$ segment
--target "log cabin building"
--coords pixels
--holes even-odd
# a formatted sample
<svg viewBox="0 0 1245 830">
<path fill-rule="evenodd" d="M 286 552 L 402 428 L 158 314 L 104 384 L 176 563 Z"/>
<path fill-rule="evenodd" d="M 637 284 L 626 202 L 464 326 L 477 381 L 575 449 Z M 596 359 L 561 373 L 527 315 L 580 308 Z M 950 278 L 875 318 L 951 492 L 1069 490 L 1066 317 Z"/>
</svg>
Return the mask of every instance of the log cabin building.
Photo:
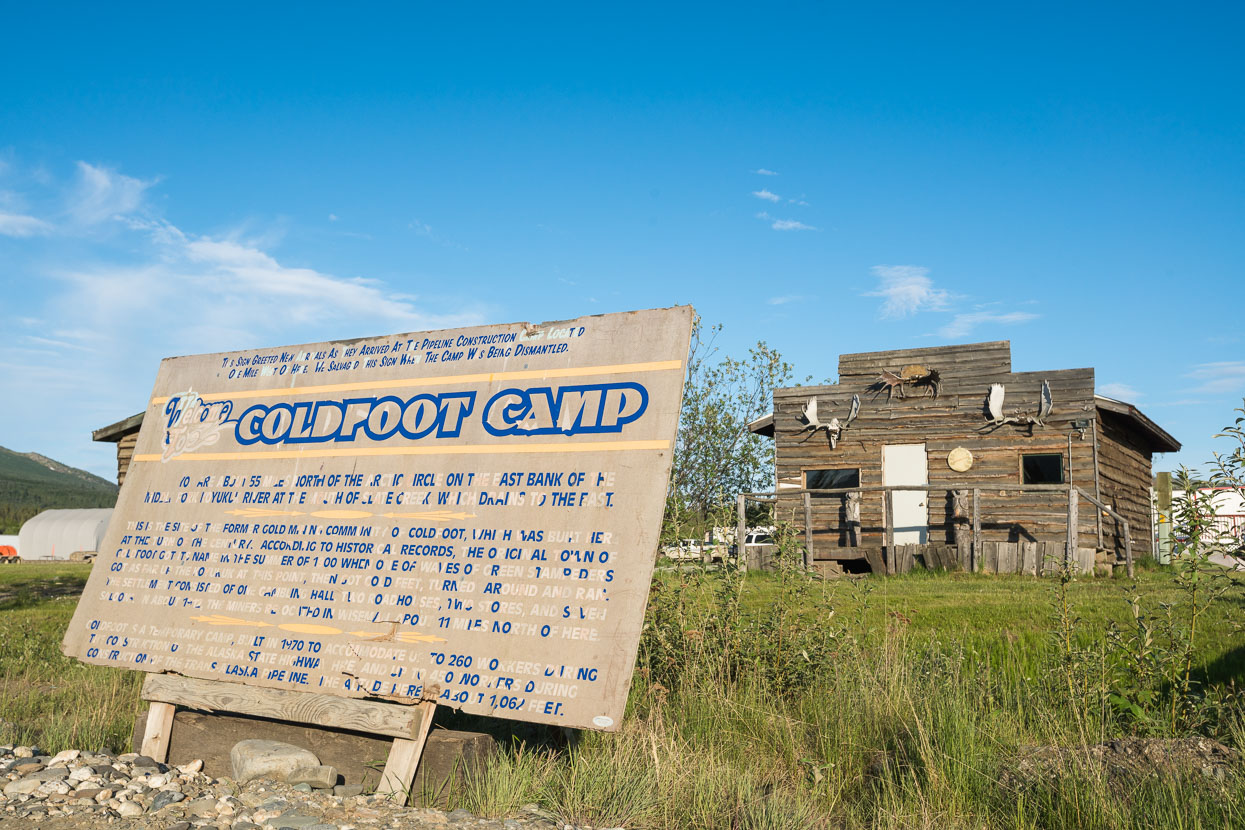
<svg viewBox="0 0 1245 830">
<path fill-rule="evenodd" d="M 1070 486 L 1115 511 L 1106 513 L 1085 501 L 1076 518 L 1076 550 L 1090 545 L 1088 569 L 1104 562 L 1103 551 L 1124 555 L 1120 516 L 1131 526 L 1131 551 L 1137 555 L 1152 555 L 1150 491 L 1152 454 L 1177 451 L 1181 444 L 1133 405 L 1096 394 L 1093 368 L 1014 373 L 1008 341 L 841 355 L 837 384 L 775 389 L 772 413 L 750 424 L 752 432 L 775 439 L 776 519 L 789 521 L 806 536 L 811 559 L 850 571 L 897 569 L 891 549 L 907 547 L 909 558 L 925 552 L 924 563 L 1000 571 L 1041 573 L 1043 554 L 1067 551 Z M 886 501 L 890 501 L 892 544 L 886 549 Z M 884 492 L 880 487 L 905 485 L 929 489 Z M 980 535 L 970 546 L 966 534 L 976 526 Z"/>
</svg>

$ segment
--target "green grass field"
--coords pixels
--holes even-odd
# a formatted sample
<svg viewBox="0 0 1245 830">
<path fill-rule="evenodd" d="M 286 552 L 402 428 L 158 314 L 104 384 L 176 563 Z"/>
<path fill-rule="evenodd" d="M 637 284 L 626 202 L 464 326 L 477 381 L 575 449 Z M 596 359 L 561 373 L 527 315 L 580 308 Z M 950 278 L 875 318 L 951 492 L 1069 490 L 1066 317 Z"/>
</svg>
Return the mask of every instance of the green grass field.
<svg viewBox="0 0 1245 830">
<path fill-rule="evenodd" d="M 1177 633 L 1189 599 L 1170 570 L 1140 569 L 1136 580 L 1073 580 L 1061 598 L 1059 579 L 949 574 L 821 582 L 788 575 L 663 574 L 655 584 L 626 722 L 616 734 L 585 733 L 571 749 L 549 741 L 510 742 L 485 772 L 453 795 L 454 804 L 484 815 L 506 815 L 533 801 L 565 818 L 599 826 L 741 828 L 864 827 L 1245 827 L 1245 790 L 1238 766 L 1220 781 L 1192 768 L 1128 780 L 1115 779 L 1088 762 L 1067 763 L 1056 779 L 1019 783 L 1007 776 L 1023 746 L 1081 747 L 1120 737 L 1205 735 L 1237 748 L 1245 742 L 1239 686 L 1245 677 L 1244 591 L 1235 583 L 1201 616 L 1193 654 L 1194 686 L 1179 704 L 1179 724 L 1169 719 L 1170 686 L 1145 686 L 1132 675 L 1174 654 L 1161 625 L 1170 609 Z M 89 565 L 0 567 L 0 742 L 37 743 L 45 749 L 127 747 L 141 678 L 136 673 L 85 666 L 60 655 L 59 642 L 76 600 L 56 593 L 83 584 Z M 1149 645 L 1128 638 L 1138 628 L 1126 599 L 1139 594 L 1156 627 Z M 1060 639 L 1061 625 L 1075 620 L 1075 636 Z"/>
<path fill-rule="evenodd" d="M 128 749 L 141 679 L 136 673 L 87 665 L 65 657 L 58 648 L 92 565 L 31 563 L 0 566 L 0 742 L 32 744 L 54 751 L 67 748 L 95 749 L 106 746 L 122 752 Z"/>
</svg>

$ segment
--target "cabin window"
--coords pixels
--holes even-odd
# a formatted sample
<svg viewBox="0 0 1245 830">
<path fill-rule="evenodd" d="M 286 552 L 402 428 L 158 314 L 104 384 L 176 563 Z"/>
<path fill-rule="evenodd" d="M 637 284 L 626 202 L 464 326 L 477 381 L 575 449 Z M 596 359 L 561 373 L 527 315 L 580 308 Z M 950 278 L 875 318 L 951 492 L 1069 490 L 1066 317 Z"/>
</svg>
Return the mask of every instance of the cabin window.
<svg viewBox="0 0 1245 830">
<path fill-rule="evenodd" d="M 1053 454 L 1030 454 L 1022 456 L 1022 484 L 1064 484 L 1063 465 L 1063 457 L 1060 453 Z"/>
<path fill-rule="evenodd" d="M 852 488 L 860 486 L 860 471 L 858 467 L 848 469 L 804 470 L 805 488 L 810 489 L 823 489 Z"/>
</svg>

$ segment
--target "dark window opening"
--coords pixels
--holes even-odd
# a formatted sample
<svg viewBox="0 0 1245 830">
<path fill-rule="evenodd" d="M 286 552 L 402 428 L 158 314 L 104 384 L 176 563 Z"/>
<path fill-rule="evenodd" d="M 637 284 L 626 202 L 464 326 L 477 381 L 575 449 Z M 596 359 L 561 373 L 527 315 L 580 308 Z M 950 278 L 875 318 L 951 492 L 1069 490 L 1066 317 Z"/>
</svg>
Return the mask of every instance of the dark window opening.
<svg viewBox="0 0 1245 830">
<path fill-rule="evenodd" d="M 1064 484 L 1063 465 L 1063 456 L 1059 454 L 1035 454 L 1022 456 L 1022 478 L 1023 484 Z"/>
<path fill-rule="evenodd" d="M 858 467 L 851 469 L 840 469 L 808 470 L 804 471 L 805 483 L 805 489 L 825 489 L 852 488 L 860 486 L 860 471 Z"/>
</svg>

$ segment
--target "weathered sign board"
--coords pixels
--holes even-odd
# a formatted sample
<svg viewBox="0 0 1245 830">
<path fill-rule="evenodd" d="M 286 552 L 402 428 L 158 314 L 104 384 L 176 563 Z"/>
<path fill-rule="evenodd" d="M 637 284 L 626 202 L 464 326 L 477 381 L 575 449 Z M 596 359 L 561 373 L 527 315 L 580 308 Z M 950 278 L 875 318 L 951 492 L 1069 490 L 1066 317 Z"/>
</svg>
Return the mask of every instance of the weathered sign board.
<svg viewBox="0 0 1245 830">
<path fill-rule="evenodd" d="M 639 639 L 674 445 L 692 318 L 690 307 L 676 307 L 536 325 L 516 324 L 167 359 L 162 363 L 114 516 L 63 645 L 65 653 L 91 663 L 315 693 L 409 701 L 426 699 L 474 713 L 585 728 L 614 729 L 621 720 Z"/>
</svg>

